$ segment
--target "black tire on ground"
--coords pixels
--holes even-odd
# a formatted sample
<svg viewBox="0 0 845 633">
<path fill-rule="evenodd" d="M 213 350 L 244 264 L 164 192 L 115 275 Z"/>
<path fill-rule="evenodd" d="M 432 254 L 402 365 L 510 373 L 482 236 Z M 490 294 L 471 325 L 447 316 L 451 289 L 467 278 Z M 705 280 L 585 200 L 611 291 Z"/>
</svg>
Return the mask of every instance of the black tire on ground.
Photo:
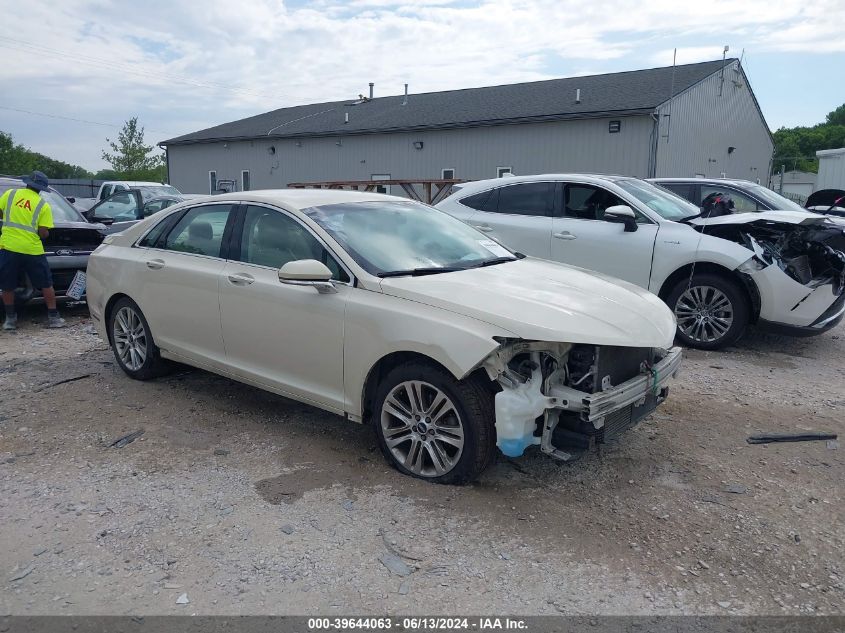
<svg viewBox="0 0 845 633">
<path fill-rule="evenodd" d="M 693 274 L 692 280 L 682 279 L 667 296 L 666 303 L 675 314 L 678 321 L 677 337 L 684 344 L 690 347 L 706 350 L 717 350 L 736 343 L 742 336 L 750 320 L 750 306 L 746 294 L 736 281 L 716 273 Z M 727 301 L 726 305 L 723 301 L 720 309 L 710 313 L 711 321 L 697 330 L 689 328 L 695 319 L 685 316 L 690 314 L 690 294 L 685 294 L 688 290 L 695 295 L 706 300 L 715 296 L 714 290 L 719 292 Z M 722 331 L 727 315 L 731 316 L 730 324 L 726 330 Z M 722 326 L 714 317 L 721 319 Z"/>
<path fill-rule="evenodd" d="M 108 324 L 108 330 L 109 340 L 117 363 L 126 374 L 135 380 L 149 380 L 167 373 L 169 363 L 160 357 L 159 349 L 155 344 L 149 325 L 137 304 L 128 297 L 123 297 L 116 302 L 109 313 Z M 115 326 L 120 314 L 127 314 L 123 310 L 129 310 L 135 313 L 142 326 L 146 344 L 146 354 L 143 362 L 138 368 L 130 368 L 122 358 L 115 340 L 116 336 Z"/>
<path fill-rule="evenodd" d="M 484 471 L 494 458 L 496 447 L 494 397 L 481 378 L 475 376 L 459 381 L 442 369 L 424 362 L 413 362 L 394 368 L 384 377 L 377 388 L 373 404 L 373 422 L 382 452 L 390 464 L 404 474 L 441 484 L 462 485 L 473 481 Z M 410 381 L 416 381 L 425 385 L 421 389 L 423 402 L 420 411 L 430 404 L 436 389 L 450 400 L 459 417 L 455 418 L 450 414 L 438 416 L 439 412 L 446 411 L 447 405 L 431 407 L 431 418 L 438 421 L 441 426 L 432 423 L 428 425 L 431 441 L 427 448 L 422 444 L 416 451 L 423 455 L 423 461 L 431 466 L 428 473 L 415 473 L 398 459 L 388 446 L 382 422 L 384 403 L 396 387 Z M 449 434 L 449 424 L 459 424 L 463 430 L 463 446 L 452 467 L 441 475 L 430 471 L 434 466 L 432 452 L 455 450 L 452 446 L 438 439 L 437 447 L 433 445 L 435 437 L 442 438 L 444 429 Z M 401 428 L 403 424 L 398 418 L 390 417 L 391 422 Z M 414 422 L 425 422 L 425 418 L 416 421 L 411 415 L 412 428 L 419 428 Z M 408 439 L 408 453 L 413 440 Z M 404 445 L 398 445 L 397 449 L 402 451 Z M 411 435 L 420 436 L 412 430 Z"/>
</svg>

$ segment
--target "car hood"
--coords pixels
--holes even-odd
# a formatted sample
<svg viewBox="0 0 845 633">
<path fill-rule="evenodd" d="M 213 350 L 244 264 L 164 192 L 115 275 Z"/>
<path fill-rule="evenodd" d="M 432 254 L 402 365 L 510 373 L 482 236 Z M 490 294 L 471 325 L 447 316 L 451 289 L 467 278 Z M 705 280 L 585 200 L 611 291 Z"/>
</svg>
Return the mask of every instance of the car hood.
<svg viewBox="0 0 845 633">
<path fill-rule="evenodd" d="M 104 225 L 85 222 L 76 222 L 56 221 L 54 227 L 50 229 L 48 237 L 43 243 L 46 252 L 50 253 L 62 250 L 68 250 L 81 253 L 91 252 L 99 246 L 105 234 L 105 229 Z"/>
<path fill-rule="evenodd" d="M 710 226 L 736 224 L 748 224 L 768 222 L 774 222 L 784 224 L 804 225 L 813 224 L 821 224 L 833 221 L 830 217 L 810 212 L 806 212 L 783 210 L 766 211 L 739 213 L 734 213 L 729 215 L 707 218 L 697 218 L 690 220 L 690 224 L 702 226 Z"/>
<path fill-rule="evenodd" d="M 532 340 L 637 347 L 671 347 L 676 326 L 673 314 L 658 297 L 634 285 L 587 270 L 532 258 L 469 270 L 416 277 L 395 277 L 382 280 L 381 289 L 386 294 L 440 308 L 498 326 L 525 340 Z"/>
</svg>

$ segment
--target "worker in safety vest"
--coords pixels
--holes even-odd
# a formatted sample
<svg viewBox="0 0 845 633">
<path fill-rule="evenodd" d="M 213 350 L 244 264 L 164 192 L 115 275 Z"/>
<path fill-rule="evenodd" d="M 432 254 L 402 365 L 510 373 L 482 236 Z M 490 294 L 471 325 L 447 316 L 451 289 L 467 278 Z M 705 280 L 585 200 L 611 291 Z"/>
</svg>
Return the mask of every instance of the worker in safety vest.
<svg viewBox="0 0 845 633">
<path fill-rule="evenodd" d="M 0 196 L 0 212 L 2 216 L 2 232 L 0 236 L 0 284 L 6 316 L 2 329 L 8 331 L 17 329 L 17 317 L 15 305 L 15 291 L 18 285 L 20 271 L 26 272 L 33 287 L 40 288 L 48 309 L 48 328 L 62 328 L 66 322 L 58 314 L 51 273 L 42 242 L 48 236 L 50 228 L 54 227 L 50 205 L 39 194 L 49 188 L 47 176 L 38 170 L 22 178 L 26 188 L 9 189 Z"/>
</svg>

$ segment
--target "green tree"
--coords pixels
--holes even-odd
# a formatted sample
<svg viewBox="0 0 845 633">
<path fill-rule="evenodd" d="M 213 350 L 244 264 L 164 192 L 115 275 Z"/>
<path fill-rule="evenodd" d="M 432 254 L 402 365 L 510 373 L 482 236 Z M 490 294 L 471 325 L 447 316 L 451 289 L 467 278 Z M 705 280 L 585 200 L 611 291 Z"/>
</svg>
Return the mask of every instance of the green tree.
<svg viewBox="0 0 845 633">
<path fill-rule="evenodd" d="M 845 125 L 845 103 L 831 112 L 826 116 L 826 123 L 836 125 Z"/>
<path fill-rule="evenodd" d="M 56 160 L 42 154 L 33 151 L 20 144 L 16 144 L 10 134 L 0 131 L 0 173 L 8 175 L 22 175 L 37 170 L 44 172 L 48 177 L 57 179 L 68 178 L 91 178 L 91 173 L 82 167 Z"/>
<path fill-rule="evenodd" d="M 773 133 L 775 145 L 772 168 L 774 172 L 778 172 L 782 164 L 788 170 L 794 169 L 814 172 L 818 171 L 818 161 L 815 157 L 815 153 L 819 150 L 845 147 L 845 103 L 826 115 L 825 122 L 810 127 L 802 126 L 791 128 L 781 128 Z"/>
<path fill-rule="evenodd" d="M 106 140 L 112 151 L 102 151 L 102 158 L 111 165 L 115 177 L 119 178 L 137 180 L 151 180 L 162 181 L 166 176 L 166 168 L 163 154 L 155 152 L 154 146 L 144 145 L 144 127 L 139 127 L 137 116 L 126 121 L 115 142 L 110 139 Z"/>
</svg>

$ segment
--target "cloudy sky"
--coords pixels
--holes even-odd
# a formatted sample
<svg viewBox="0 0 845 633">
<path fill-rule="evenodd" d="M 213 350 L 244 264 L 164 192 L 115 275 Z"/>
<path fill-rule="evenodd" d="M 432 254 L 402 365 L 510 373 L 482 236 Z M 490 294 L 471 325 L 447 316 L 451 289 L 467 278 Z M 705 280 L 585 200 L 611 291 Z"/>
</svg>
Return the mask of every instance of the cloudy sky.
<svg viewBox="0 0 845 633">
<path fill-rule="evenodd" d="M 740 55 L 770 128 L 816 123 L 845 100 L 841 78 L 845 60 L 845 3 L 840 0 L 715 0 L 591 0 L 416 0 L 240 0 L 145 0 L 141 2 L 98 0 L 0 0 L 0 15 L 16 16 L 0 41 L 0 128 L 31 149 L 95 170 L 105 166 L 100 157 L 106 138 L 115 136 L 124 119 L 137 115 L 152 142 L 288 105 L 355 97 L 375 81 L 376 96 L 401 93 L 405 81 L 416 93 L 671 65 L 673 48 L 678 48 L 678 64 L 720 58 L 724 44 L 730 46 L 729 57 Z"/>
</svg>

